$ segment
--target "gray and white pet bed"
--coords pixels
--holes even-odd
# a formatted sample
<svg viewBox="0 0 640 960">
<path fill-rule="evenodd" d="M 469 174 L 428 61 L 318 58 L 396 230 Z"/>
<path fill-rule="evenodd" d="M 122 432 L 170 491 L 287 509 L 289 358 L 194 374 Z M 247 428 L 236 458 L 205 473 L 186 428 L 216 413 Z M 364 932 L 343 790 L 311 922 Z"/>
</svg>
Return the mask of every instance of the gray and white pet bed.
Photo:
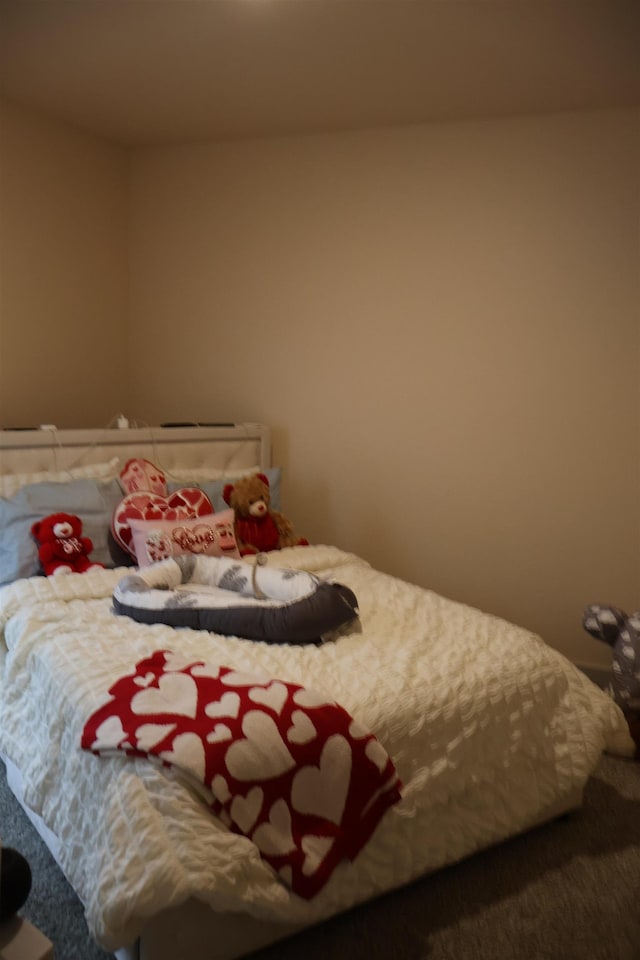
<svg viewBox="0 0 640 960">
<path fill-rule="evenodd" d="M 289 570 L 268 566 L 266 554 L 259 554 L 255 564 L 225 557 L 196 556 L 188 554 L 154 564 L 127 575 L 118 582 L 113 594 L 115 612 L 143 623 L 161 623 L 176 627 L 186 627 L 266 642 L 295 644 L 318 643 L 358 617 L 357 599 L 348 586 L 332 581 L 323 581 L 304 571 Z"/>
</svg>

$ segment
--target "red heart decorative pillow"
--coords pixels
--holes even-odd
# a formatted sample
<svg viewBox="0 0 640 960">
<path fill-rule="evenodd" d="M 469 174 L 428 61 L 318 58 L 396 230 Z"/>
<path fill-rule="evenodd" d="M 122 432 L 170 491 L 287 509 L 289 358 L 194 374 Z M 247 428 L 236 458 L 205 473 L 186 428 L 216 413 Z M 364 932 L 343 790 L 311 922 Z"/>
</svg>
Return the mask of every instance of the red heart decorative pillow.
<svg viewBox="0 0 640 960">
<path fill-rule="evenodd" d="M 163 495 L 167 494 L 166 479 L 164 473 L 149 460 L 142 458 L 131 458 L 125 464 L 119 474 L 120 485 L 125 493 L 134 493 L 140 491 L 147 491 Z"/>
<path fill-rule="evenodd" d="M 135 561 L 136 557 L 130 520 L 168 520 L 173 521 L 193 519 L 197 517 L 214 513 L 214 509 L 208 496 L 197 487 L 184 487 L 167 496 L 149 491 L 140 491 L 128 494 L 120 501 L 111 518 L 111 534 L 116 544 L 120 547 Z"/>
</svg>

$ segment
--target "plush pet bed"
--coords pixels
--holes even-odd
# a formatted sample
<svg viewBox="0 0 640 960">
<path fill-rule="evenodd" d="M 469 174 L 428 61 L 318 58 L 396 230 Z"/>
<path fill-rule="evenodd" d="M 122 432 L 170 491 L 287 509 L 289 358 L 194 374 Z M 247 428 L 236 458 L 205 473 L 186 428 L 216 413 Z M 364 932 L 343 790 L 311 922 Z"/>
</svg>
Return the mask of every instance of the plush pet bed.
<svg viewBox="0 0 640 960">
<path fill-rule="evenodd" d="M 186 627 L 269 642 L 284 643 L 300 643 L 317 642 L 357 618 L 357 602 L 354 592 L 344 585 L 333 581 L 324 581 L 306 572 L 281 569 L 269 564 L 267 554 L 258 554 L 254 563 L 227 558 L 187 555 L 169 559 L 126 576 L 117 585 L 113 595 L 114 610 L 141 623 L 162 623 L 175 627 Z"/>
</svg>

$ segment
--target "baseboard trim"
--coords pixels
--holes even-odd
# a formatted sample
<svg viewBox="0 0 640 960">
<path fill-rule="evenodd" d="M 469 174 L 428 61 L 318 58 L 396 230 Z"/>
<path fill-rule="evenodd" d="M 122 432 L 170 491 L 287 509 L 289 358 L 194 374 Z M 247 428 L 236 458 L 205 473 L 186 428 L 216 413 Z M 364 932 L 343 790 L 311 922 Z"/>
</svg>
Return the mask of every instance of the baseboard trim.
<svg viewBox="0 0 640 960">
<path fill-rule="evenodd" d="M 576 666 L 584 673 L 588 676 L 590 680 L 603 689 L 607 687 L 611 678 L 611 671 L 604 667 L 586 663 L 576 663 Z"/>
</svg>

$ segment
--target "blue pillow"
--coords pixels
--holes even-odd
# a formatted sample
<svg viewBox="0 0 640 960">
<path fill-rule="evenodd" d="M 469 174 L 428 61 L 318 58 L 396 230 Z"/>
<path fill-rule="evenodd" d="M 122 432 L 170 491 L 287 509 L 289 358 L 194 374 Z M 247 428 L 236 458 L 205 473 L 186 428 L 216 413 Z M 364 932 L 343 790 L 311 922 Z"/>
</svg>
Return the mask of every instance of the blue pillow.
<svg viewBox="0 0 640 960">
<path fill-rule="evenodd" d="M 220 479 L 192 482 L 185 480 L 179 482 L 170 480 L 168 487 L 170 493 L 182 487 L 194 486 L 203 490 L 209 498 L 216 513 L 229 508 L 223 497 L 223 489 L 228 483 L 233 483 L 239 478 L 232 476 Z M 271 502 L 271 507 L 275 510 L 281 511 L 281 468 L 277 467 L 258 471 L 267 475 L 269 482 Z"/>
<path fill-rule="evenodd" d="M 117 480 L 103 481 L 92 479 L 78 479 L 63 483 L 45 482 L 25 486 L 10 498 L 0 498 L 0 586 L 18 579 L 36 575 L 41 571 L 38 553 L 38 545 L 31 534 L 31 525 L 52 513 L 65 512 L 79 516 L 83 525 L 83 534 L 92 540 L 94 546 L 90 555 L 92 560 L 109 566 L 111 562 L 108 546 L 108 535 L 111 516 L 115 507 L 122 497 L 122 491 Z"/>
</svg>

